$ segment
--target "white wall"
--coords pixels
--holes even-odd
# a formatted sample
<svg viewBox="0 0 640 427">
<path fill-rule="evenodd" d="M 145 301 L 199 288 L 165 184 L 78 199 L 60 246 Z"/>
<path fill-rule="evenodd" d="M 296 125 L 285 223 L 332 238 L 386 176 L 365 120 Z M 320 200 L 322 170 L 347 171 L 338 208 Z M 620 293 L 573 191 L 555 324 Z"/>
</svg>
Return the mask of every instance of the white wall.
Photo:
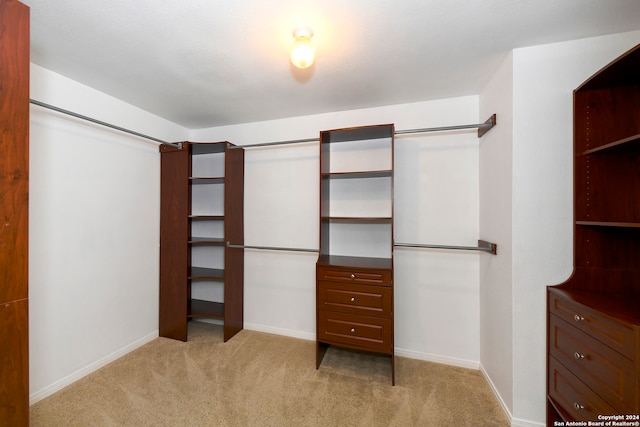
<svg viewBox="0 0 640 427">
<path fill-rule="evenodd" d="M 159 161 L 158 144 L 32 105 L 30 115 L 30 202 L 29 245 L 30 389 L 32 402 L 42 399 L 87 373 L 158 335 Z M 189 134 L 187 130 L 33 64 L 31 70 L 31 98 L 107 122 L 166 140 L 185 140 Z"/>
<path fill-rule="evenodd" d="M 396 249 L 395 299 L 396 353 L 401 355 L 477 368 L 479 360 L 478 279 L 479 253 L 417 249 Z M 395 158 L 395 237 L 398 242 L 443 244 L 476 246 L 478 237 L 478 139 L 474 130 L 452 132 L 397 136 Z M 245 244 L 252 245 L 307 248 L 318 248 L 318 205 L 319 201 L 318 164 L 318 142 L 247 149 L 245 164 Z M 245 327 L 315 340 L 315 262 L 318 254 L 249 250 L 245 254 Z M 199 130 L 192 132 L 192 140 L 200 142 L 226 140 L 239 145 L 296 139 L 317 138 L 321 130 L 394 122 L 397 130 L 472 123 L 478 123 L 478 96 L 451 99 L 325 114 Z"/>
<path fill-rule="evenodd" d="M 483 136 L 480 142 L 480 236 L 490 236 L 497 245 L 498 256 L 493 257 L 482 257 L 480 265 L 480 360 L 482 369 L 498 396 L 505 411 L 510 414 L 513 406 L 512 387 L 513 380 L 512 337 L 512 173 L 513 105 L 513 56 L 509 54 L 480 95 L 480 114 L 482 118 L 493 113 L 497 113 L 497 126 Z"/>
<path fill-rule="evenodd" d="M 509 133 L 500 124 L 508 124 L 498 118 L 500 130 L 483 141 L 481 151 L 481 171 L 494 167 L 508 180 L 510 166 L 512 175 L 511 194 L 493 195 L 487 185 L 495 179 L 489 173 L 481 172 L 481 232 L 496 228 L 502 221 L 508 228 L 509 220 L 487 205 L 493 201 L 505 207 L 512 203 L 511 242 L 501 240 L 509 238 L 507 229 L 502 230 L 496 259 L 482 264 L 481 271 L 482 365 L 510 415 L 514 426 L 545 425 L 546 367 L 546 286 L 562 283 L 571 273 L 573 265 L 572 200 L 573 196 L 572 157 L 573 134 L 572 91 L 585 80 L 619 55 L 640 42 L 640 31 L 621 34 L 513 50 L 513 58 L 508 58 L 481 95 L 481 109 L 508 104 L 509 76 L 512 67 L 513 99 L 511 160 L 500 155 L 492 160 L 488 158 L 492 144 L 509 151 Z M 512 258 L 511 274 L 502 262 L 503 248 Z M 500 317 L 511 324 L 510 339 L 504 325 L 498 325 Z M 508 185 L 498 184 L 494 191 L 509 192 Z M 490 219 L 489 215 L 497 214 L 496 220 Z M 502 312 L 497 317 L 490 310 Z M 512 340 L 512 350 L 507 347 Z M 512 384 L 507 380 L 513 375 Z"/>
</svg>

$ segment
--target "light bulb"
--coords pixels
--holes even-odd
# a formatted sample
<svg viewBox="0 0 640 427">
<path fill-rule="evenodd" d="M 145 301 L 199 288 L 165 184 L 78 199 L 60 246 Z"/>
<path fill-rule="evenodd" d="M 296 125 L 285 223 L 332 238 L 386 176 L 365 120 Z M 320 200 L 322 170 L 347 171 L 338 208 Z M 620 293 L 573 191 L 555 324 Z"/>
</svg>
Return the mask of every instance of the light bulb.
<svg viewBox="0 0 640 427">
<path fill-rule="evenodd" d="M 313 33 L 309 28 L 300 28 L 293 31 L 293 34 L 295 41 L 292 47 L 290 58 L 292 63 L 297 67 L 303 69 L 310 67 L 313 63 L 315 59 L 315 47 L 311 40 Z"/>
</svg>

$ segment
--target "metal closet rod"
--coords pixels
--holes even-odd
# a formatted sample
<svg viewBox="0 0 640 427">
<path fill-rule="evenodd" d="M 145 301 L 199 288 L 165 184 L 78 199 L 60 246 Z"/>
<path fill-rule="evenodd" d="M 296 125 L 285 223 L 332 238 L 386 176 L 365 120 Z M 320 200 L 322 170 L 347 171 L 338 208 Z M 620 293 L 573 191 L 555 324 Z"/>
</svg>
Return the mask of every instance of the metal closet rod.
<svg viewBox="0 0 640 427">
<path fill-rule="evenodd" d="M 320 251 L 317 249 L 294 248 L 286 247 L 259 246 L 253 245 L 240 245 L 232 244 L 227 241 L 226 245 L 228 248 L 243 249 L 252 249 L 269 250 L 284 251 L 303 252 L 307 252 L 316 253 Z"/>
<path fill-rule="evenodd" d="M 181 143 L 172 143 L 134 131 L 115 125 L 86 116 L 39 101 L 30 98 L 30 103 L 42 107 L 77 118 L 97 124 L 103 126 L 120 131 L 136 136 L 144 138 L 164 145 L 168 145 L 179 149 L 183 148 Z"/>
<path fill-rule="evenodd" d="M 478 137 L 482 136 L 489 130 L 497 124 L 496 115 L 495 113 L 483 123 L 475 124 L 457 125 L 437 127 L 402 130 L 393 131 L 395 135 L 399 135 L 419 133 L 424 133 L 444 131 L 470 129 L 478 128 Z M 315 142 L 319 141 L 319 138 L 308 138 L 302 139 L 281 141 L 277 141 L 265 143 L 259 143 L 243 145 L 229 145 L 228 149 L 239 149 L 280 145 L 296 144 L 300 143 Z"/>
<path fill-rule="evenodd" d="M 497 244 L 479 240 L 477 247 L 469 246 L 445 245 L 420 244 L 400 243 L 394 243 L 393 247 L 431 248 L 440 249 L 466 250 L 479 251 L 487 252 L 496 255 L 497 253 Z M 226 245 L 228 248 L 243 249 L 254 249 L 265 250 L 282 251 L 305 252 L 317 253 L 320 251 L 316 249 L 293 248 L 287 247 L 259 246 L 251 245 L 242 245 L 232 244 L 227 241 Z"/>
<path fill-rule="evenodd" d="M 464 250 L 479 251 L 487 252 L 496 255 L 497 253 L 497 244 L 489 242 L 482 240 L 478 240 L 478 247 L 470 246 L 440 245 L 430 244 L 423 244 L 401 243 L 394 243 L 395 248 L 396 247 L 427 248 L 442 249 Z"/>
</svg>

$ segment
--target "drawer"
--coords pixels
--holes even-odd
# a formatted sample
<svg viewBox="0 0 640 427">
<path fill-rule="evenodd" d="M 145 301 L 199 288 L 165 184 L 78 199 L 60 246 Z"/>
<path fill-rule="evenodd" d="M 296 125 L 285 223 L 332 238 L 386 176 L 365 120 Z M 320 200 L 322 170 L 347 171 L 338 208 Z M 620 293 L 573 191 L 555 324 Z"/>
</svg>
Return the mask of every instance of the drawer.
<svg viewBox="0 0 640 427">
<path fill-rule="evenodd" d="M 549 353 L 592 389 L 620 413 L 635 413 L 638 403 L 638 380 L 633 362 L 599 341 L 594 339 L 571 324 L 554 315 L 549 315 Z"/>
<path fill-rule="evenodd" d="M 598 313 L 583 305 L 563 297 L 551 291 L 549 294 L 549 308 L 550 312 L 574 325 L 594 338 L 599 340 L 631 359 L 635 359 L 636 355 L 636 344 L 633 330 L 629 327 L 606 318 Z"/>
<path fill-rule="evenodd" d="M 336 282 L 318 282 L 318 310 L 325 310 L 369 316 L 380 317 L 391 317 L 392 309 L 392 294 L 391 287 L 351 284 Z"/>
<path fill-rule="evenodd" d="M 578 420 L 590 421 L 598 420 L 597 415 L 610 415 L 618 413 L 593 391 L 582 382 L 566 368 L 552 357 L 549 360 L 548 374 L 549 394 L 552 399 L 569 414 L 572 420 Z"/>
<path fill-rule="evenodd" d="M 317 329 L 318 341 L 324 342 L 330 344 L 338 344 L 364 350 L 382 352 L 391 354 L 393 349 L 392 330 L 392 324 L 391 319 L 361 316 L 322 310 L 318 312 L 318 322 Z"/>
<path fill-rule="evenodd" d="M 335 281 L 349 283 L 370 284 L 382 286 L 391 286 L 392 282 L 392 275 L 391 270 L 386 270 L 366 269 L 350 267 L 324 266 L 317 266 L 317 277 L 318 281 Z"/>
</svg>

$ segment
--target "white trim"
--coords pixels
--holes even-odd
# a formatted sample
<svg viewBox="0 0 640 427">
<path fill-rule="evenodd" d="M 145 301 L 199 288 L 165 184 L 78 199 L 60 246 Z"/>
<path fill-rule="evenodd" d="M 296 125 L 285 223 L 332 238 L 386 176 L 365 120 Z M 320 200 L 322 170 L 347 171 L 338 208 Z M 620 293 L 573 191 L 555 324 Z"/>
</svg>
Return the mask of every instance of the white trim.
<svg viewBox="0 0 640 427">
<path fill-rule="evenodd" d="M 513 418 L 511 422 L 511 427 L 545 427 L 545 423 L 540 423 L 527 420 L 517 419 Z"/>
<path fill-rule="evenodd" d="M 455 358 L 455 357 L 446 356 L 429 353 L 425 353 L 404 349 L 400 349 L 396 347 L 395 350 L 395 355 L 397 356 L 437 363 L 470 369 L 479 370 L 479 362 L 471 360 Z"/>
<path fill-rule="evenodd" d="M 30 394 L 30 406 L 37 402 L 72 384 L 80 379 L 136 349 L 147 343 L 159 337 L 159 331 L 157 330 L 144 337 L 86 366 L 72 373 L 39 391 Z"/>
<path fill-rule="evenodd" d="M 308 333 L 287 329 L 272 327 L 259 324 L 250 323 L 244 322 L 244 329 L 267 333 L 284 336 L 301 339 L 309 341 L 316 341 L 316 333 Z"/>
<path fill-rule="evenodd" d="M 508 407 L 502 398 L 502 397 L 495 385 L 482 365 L 480 363 L 480 370 L 488 384 L 500 406 L 507 417 L 512 427 L 514 427 L 513 421 L 513 417 Z"/>
<path fill-rule="evenodd" d="M 501 407 L 508 419 L 511 427 L 545 427 L 545 423 L 541 423 L 528 420 L 518 419 L 513 417 L 509 409 L 502 398 L 499 392 L 490 378 L 488 374 L 480 363 L 480 370 L 495 396 Z"/>
<path fill-rule="evenodd" d="M 404 349 L 400 349 L 395 347 L 395 355 L 408 358 L 444 364 L 459 367 L 477 370 L 479 369 L 479 362 L 439 355 L 412 351 Z M 244 322 L 244 328 L 250 330 L 301 339 L 309 341 L 315 341 L 316 337 L 315 333 L 307 333 L 288 329 L 278 328 L 257 324 Z"/>
</svg>

